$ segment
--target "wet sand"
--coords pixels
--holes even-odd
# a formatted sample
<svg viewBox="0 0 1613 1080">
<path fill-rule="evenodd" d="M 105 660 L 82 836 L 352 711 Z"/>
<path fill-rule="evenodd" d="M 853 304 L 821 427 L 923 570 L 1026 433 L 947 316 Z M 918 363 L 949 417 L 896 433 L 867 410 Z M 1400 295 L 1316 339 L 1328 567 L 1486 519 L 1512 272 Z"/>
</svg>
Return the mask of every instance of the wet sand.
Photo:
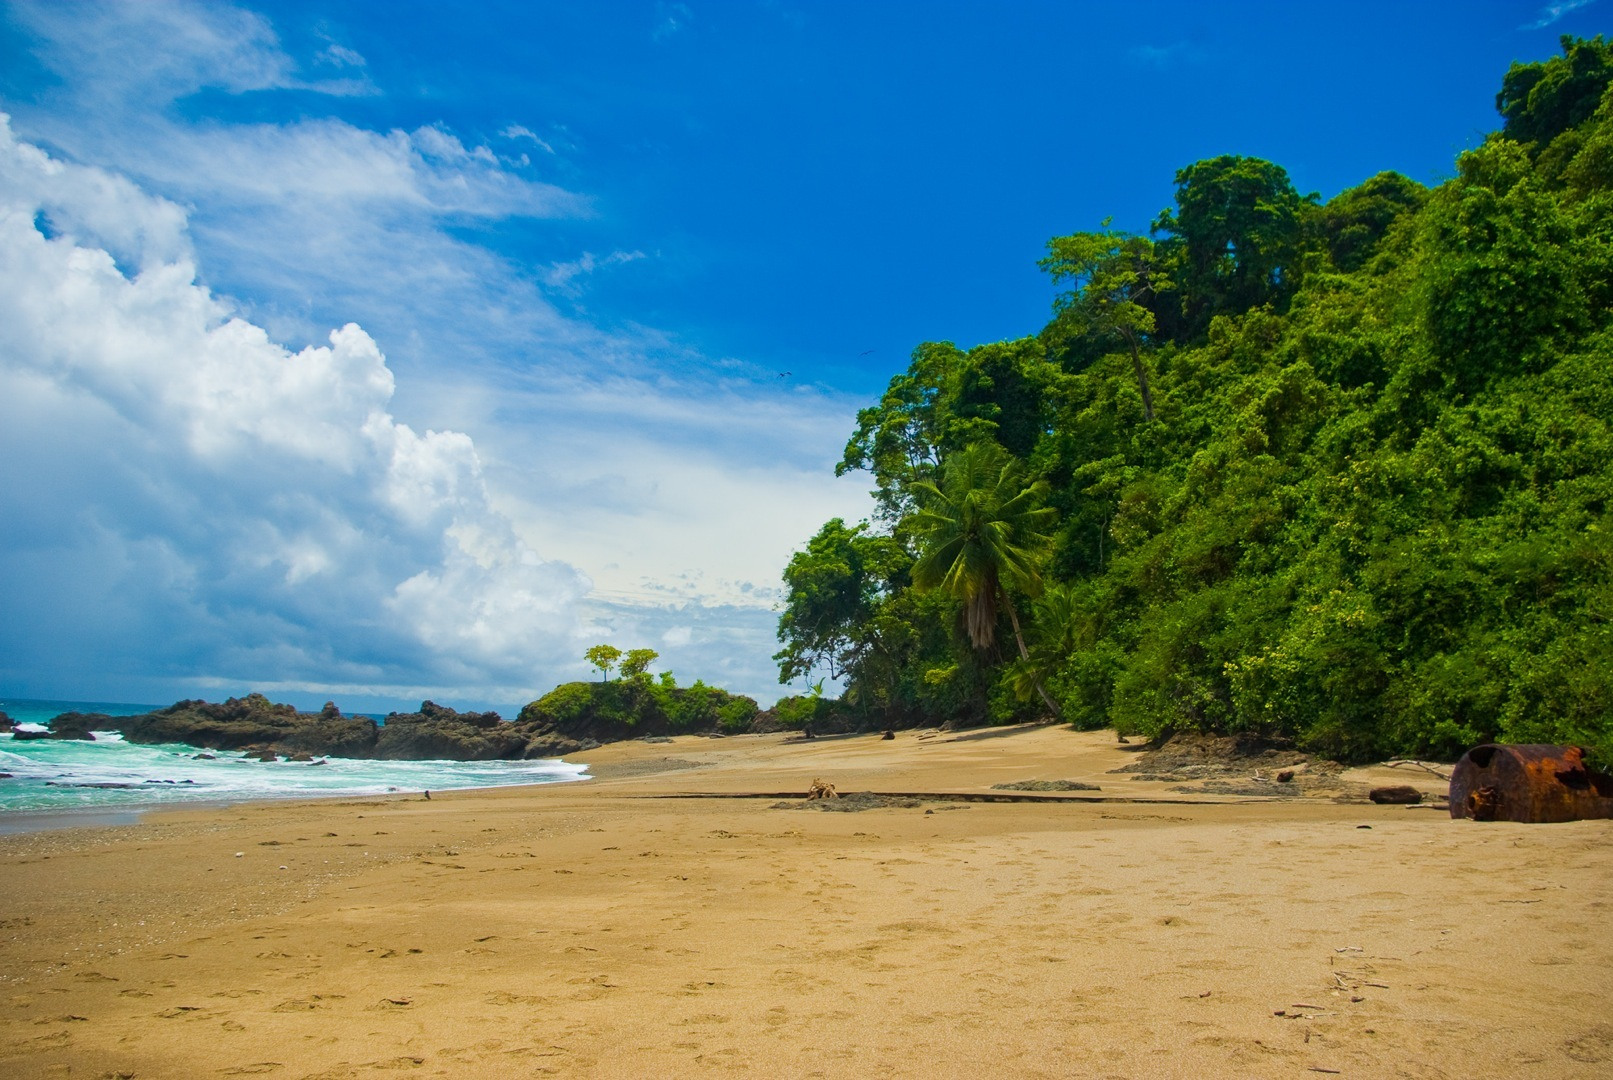
<svg viewBox="0 0 1613 1080">
<path fill-rule="evenodd" d="M 1443 811 L 1298 798 L 1206 797 L 1110 773 L 1133 757 L 1103 734 L 1036 728 L 955 736 L 925 733 L 798 741 L 778 736 L 608 746 L 586 756 L 600 778 L 585 784 L 163 812 L 126 826 L 0 835 L 0 1077 L 528 1077 L 532 1076 L 1311 1077 L 1613 1076 L 1613 1023 L 1606 1004 L 1613 970 L 1613 821 L 1537 826 L 1452 822 Z M 1069 779 L 1101 786 L 1071 795 L 1167 801 L 942 801 L 853 813 L 773 807 L 820 776 L 845 791 L 989 794 L 998 782 Z M 1346 775 L 1345 781 L 1443 787 L 1436 777 L 1380 768 Z"/>
</svg>

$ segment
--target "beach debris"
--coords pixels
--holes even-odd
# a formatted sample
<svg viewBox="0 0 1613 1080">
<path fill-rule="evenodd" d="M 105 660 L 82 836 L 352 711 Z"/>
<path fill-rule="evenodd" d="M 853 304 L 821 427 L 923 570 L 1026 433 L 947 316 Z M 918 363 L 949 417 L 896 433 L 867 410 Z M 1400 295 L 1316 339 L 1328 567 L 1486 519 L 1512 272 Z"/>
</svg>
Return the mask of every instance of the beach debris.
<svg viewBox="0 0 1613 1080">
<path fill-rule="evenodd" d="M 240 858 L 244 857 L 245 852 L 237 852 L 233 854 L 235 858 Z"/>
<path fill-rule="evenodd" d="M 846 793 L 832 798 L 783 801 L 772 804 L 771 808 L 792 810 L 813 809 L 827 811 L 855 812 L 869 810 L 893 808 L 918 808 L 924 804 L 920 799 L 908 796 L 893 796 L 864 791 Z"/>
<path fill-rule="evenodd" d="M 1396 805 L 1421 803 L 1423 795 L 1420 790 L 1410 785 L 1377 786 L 1369 791 L 1369 797 L 1372 802 L 1378 804 L 1391 804 Z"/>
<path fill-rule="evenodd" d="M 1528 823 L 1546 823 L 1613 818 L 1613 777 L 1586 766 L 1583 747 L 1539 744 L 1510 745 L 1485 744 L 1469 750 L 1453 768 L 1450 785 L 1450 813 L 1453 818 L 1469 818 L 1479 821 L 1501 820 Z"/>
<path fill-rule="evenodd" d="M 1389 768 L 1396 768 L 1410 766 L 1422 769 L 1443 780 L 1451 780 L 1451 774 L 1442 772 L 1430 764 L 1414 759 L 1398 759 L 1385 762 L 1385 766 Z"/>
<path fill-rule="evenodd" d="M 820 778 L 814 778 L 807 794 L 807 800 L 826 799 L 834 799 L 839 797 L 834 785 Z"/>
</svg>

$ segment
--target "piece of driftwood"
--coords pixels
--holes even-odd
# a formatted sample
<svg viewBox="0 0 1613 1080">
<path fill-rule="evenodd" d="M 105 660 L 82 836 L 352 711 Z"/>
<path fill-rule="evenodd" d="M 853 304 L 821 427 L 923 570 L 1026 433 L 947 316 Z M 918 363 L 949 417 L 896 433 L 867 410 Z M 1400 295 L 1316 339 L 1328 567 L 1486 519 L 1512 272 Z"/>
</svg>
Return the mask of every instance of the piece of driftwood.
<svg viewBox="0 0 1613 1080">
<path fill-rule="evenodd" d="M 1395 768 L 1408 765 L 1422 769 L 1443 780 L 1450 780 L 1450 774 L 1441 772 L 1435 768 L 1423 762 L 1412 759 L 1397 759 L 1385 763 L 1386 767 Z"/>
<path fill-rule="evenodd" d="M 807 800 L 824 799 L 834 799 L 839 797 L 834 785 L 816 777 L 810 787 L 807 796 Z"/>
</svg>

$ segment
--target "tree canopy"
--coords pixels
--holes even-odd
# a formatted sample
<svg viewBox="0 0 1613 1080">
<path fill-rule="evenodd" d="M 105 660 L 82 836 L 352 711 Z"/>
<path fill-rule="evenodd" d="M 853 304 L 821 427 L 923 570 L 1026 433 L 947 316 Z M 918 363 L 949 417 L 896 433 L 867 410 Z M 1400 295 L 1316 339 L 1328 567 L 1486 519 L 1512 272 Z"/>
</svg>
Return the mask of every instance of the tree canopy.
<svg viewBox="0 0 1613 1080">
<path fill-rule="evenodd" d="M 1218 156 L 1177 172 L 1175 200 L 1145 237 L 1110 227 L 1054 237 L 1042 262 L 1056 294 L 1048 323 L 1019 339 L 962 349 L 948 342 L 921 344 L 877 404 L 861 411 L 840 469 L 870 472 L 879 509 L 873 523 L 829 522 L 786 570 L 779 659 L 786 682 L 820 671 L 842 681 L 842 704 L 876 723 L 1015 721 L 1040 712 L 1031 687 L 1041 683 L 1069 721 L 1148 735 L 1183 730 L 1277 734 L 1349 759 L 1388 754 L 1451 754 L 1482 740 L 1575 742 L 1613 759 L 1613 117 L 1613 46 L 1564 38 L 1562 56 L 1508 70 L 1497 101 L 1504 127 L 1457 160 L 1452 177 L 1432 189 L 1384 172 L 1326 201 L 1297 192 L 1280 166 L 1248 157 Z M 984 562 L 959 564 L 968 490 L 996 491 L 1001 505 L 1034 488 L 1035 528 L 1006 543 L 1021 554 L 999 565 L 996 591 L 938 586 L 982 577 Z M 1022 618 L 1026 647 L 1017 661 L 976 645 L 1010 634 Z"/>
</svg>

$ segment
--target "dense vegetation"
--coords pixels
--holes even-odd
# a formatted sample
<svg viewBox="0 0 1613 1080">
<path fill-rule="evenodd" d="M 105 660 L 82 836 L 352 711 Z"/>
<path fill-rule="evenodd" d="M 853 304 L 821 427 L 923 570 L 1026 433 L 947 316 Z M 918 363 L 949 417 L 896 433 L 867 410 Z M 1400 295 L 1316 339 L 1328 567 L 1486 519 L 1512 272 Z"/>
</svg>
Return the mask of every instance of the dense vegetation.
<svg viewBox="0 0 1613 1080">
<path fill-rule="evenodd" d="M 838 707 L 874 724 L 1006 722 L 1056 712 L 1075 725 L 1154 735 L 1187 729 L 1283 736 L 1345 759 L 1390 754 L 1452 754 L 1483 740 L 1576 742 L 1613 755 L 1613 99 L 1613 45 L 1564 37 L 1562 56 L 1509 69 L 1496 103 L 1505 123 L 1434 189 L 1385 172 L 1326 201 L 1298 193 L 1277 164 L 1227 155 L 1181 169 L 1174 203 L 1143 236 L 1110 229 L 1053 238 L 1042 265 L 1059 291 L 1050 322 L 1034 336 L 961 350 L 946 342 L 921 344 L 876 406 L 861 411 L 840 469 L 872 473 L 878 509 L 874 522 L 830 521 L 789 564 L 779 632 L 782 683 L 821 671 L 846 686 Z"/>
<path fill-rule="evenodd" d="M 690 687 L 680 688 L 670 670 L 652 678 L 647 669 L 659 656 L 653 649 L 634 649 L 624 652 L 606 643 L 589 648 L 584 657 L 602 672 L 601 682 L 574 682 L 563 684 L 521 709 L 517 723 L 541 722 L 574 736 L 581 734 L 602 742 L 629 738 L 711 731 L 736 732 L 749 730 L 759 711 L 755 700 L 697 681 Z M 621 678 L 611 681 L 609 672 L 620 667 Z"/>
</svg>

